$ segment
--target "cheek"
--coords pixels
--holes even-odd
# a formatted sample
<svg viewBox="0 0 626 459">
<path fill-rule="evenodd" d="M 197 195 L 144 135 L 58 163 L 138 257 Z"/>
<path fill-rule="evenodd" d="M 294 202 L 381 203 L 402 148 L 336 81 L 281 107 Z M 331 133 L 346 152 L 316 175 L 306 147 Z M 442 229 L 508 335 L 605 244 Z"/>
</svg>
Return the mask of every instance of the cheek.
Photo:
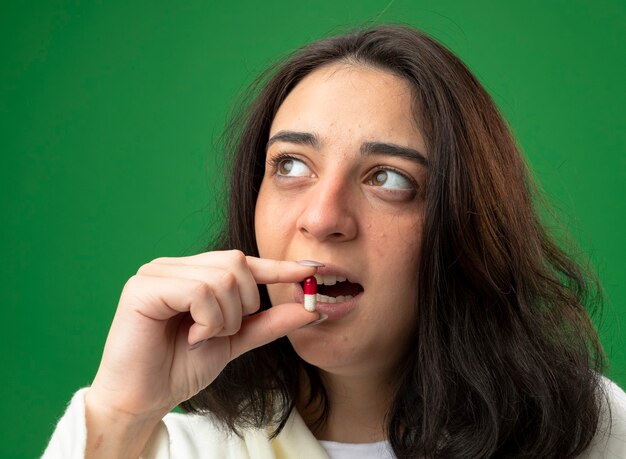
<svg viewBox="0 0 626 459">
<path fill-rule="evenodd" d="M 255 233 L 259 255 L 263 258 L 273 258 L 272 254 L 277 250 L 275 246 L 277 238 L 275 236 L 278 222 L 275 218 L 276 211 L 274 206 L 268 196 L 267 186 L 263 183 L 257 199 L 255 211 Z"/>
<path fill-rule="evenodd" d="M 271 185 L 262 185 L 257 201 L 255 212 L 255 233 L 259 255 L 263 258 L 284 259 L 289 256 L 290 244 L 296 231 L 296 224 L 298 213 L 297 207 L 293 203 L 289 203 L 274 190 L 272 190 Z"/>
<path fill-rule="evenodd" d="M 412 273 L 417 271 L 419 261 L 421 238 L 421 224 L 415 224 L 415 216 L 404 219 L 388 219 L 386 223 L 376 228 L 368 227 L 371 231 L 367 238 L 372 242 L 373 252 L 375 259 L 386 265 L 386 272 L 393 277 L 400 279 L 405 279 L 408 275 L 413 281 Z"/>
<path fill-rule="evenodd" d="M 375 238 L 376 242 L 374 245 L 374 253 L 377 260 L 383 260 L 389 257 L 389 247 L 387 235 L 386 231 L 380 231 Z"/>
<path fill-rule="evenodd" d="M 380 264 L 384 285 L 396 285 L 395 289 L 387 291 L 387 300 L 398 305 L 400 315 L 404 315 L 405 311 L 411 314 L 417 297 L 417 274 L 419 266 L 421 235 L 421 226 L 415 224 L 414 218 L 407 222 L 397 221 L 385 229 L 381 229 L 374 233 L 375 239 L 374 250 L 375 262 Z"/>
</svg>

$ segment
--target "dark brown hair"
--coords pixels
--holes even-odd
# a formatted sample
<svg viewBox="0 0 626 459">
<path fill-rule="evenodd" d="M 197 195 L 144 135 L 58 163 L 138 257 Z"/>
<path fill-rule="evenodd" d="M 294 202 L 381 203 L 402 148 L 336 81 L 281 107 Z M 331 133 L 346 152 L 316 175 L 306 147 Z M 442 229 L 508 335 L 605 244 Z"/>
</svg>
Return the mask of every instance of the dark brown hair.
<svg viewBox="0 0 626 459">
<path fill-rule="evenodd" d="M 264 153 L 272 120 L 287 95 L 307 74 L 325 65 L 338 62 L 380 68 L 403 78 L 413 87 L 415 122 L 424 135 L 429 161 L 425 219 L 419 268 L 415 275 L 417 292 L 417 330 L 399 370 L 399 386 L 386 420 L 388 438 L 397 457 L 574 457 L 587 448 L 598 427 L 601 405 L 600 371 L 604 362 L 601 348 L 586 309 L 601 295 L 595 278 L 561 249 L 545 229 L 535 207 L 539 198 L 514 139 L 489 95 L 463 63 L 448 50 L 423 33 L 409 27 L 388 25 L 324 39 L 302 48 L 258 79 L 254 101 L 234 119 L 226 144 L 233 156 L 227 221 L 219 242 L 210 248 L 240 249 L 247 254 L 258 255 L 254 232 L 254 207 L 264 172 Z M 323 384 L 315 369 L 301 360 L 285 337 L 248 353 L 230 363 L 214 383 L 181 406 L 188 411 L 209 411 L 233 429 L 277 423 L 276 433 L 281 429 L 294 406 L 304 373 L 313 390 L 311 401 L 322 406 L 321 422 L 328 411 Z M 268 293 L 262 288 L 262 304 L 269 305 Z"/>
</svg>

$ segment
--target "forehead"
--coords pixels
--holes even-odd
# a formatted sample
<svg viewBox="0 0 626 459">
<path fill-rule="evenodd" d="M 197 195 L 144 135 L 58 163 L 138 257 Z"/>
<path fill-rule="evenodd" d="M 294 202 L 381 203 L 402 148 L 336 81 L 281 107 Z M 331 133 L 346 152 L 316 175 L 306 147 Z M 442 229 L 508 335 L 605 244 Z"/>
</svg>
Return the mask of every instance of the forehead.
<svg viewBox="0 0 626 459">
<path fill-rule="evenodd" d="M 387 71 L 355 64 L 336 63 L 317 69 L 305 77 L 290 93 L 280 107 L 273 121 L 269 137 L 279 131 L 286 130 L 316 133 L 323 141 L 389 141 L 424 150 L 423 140 L 414 118 L 412 89 L 407 81 Z"/>
</svg>

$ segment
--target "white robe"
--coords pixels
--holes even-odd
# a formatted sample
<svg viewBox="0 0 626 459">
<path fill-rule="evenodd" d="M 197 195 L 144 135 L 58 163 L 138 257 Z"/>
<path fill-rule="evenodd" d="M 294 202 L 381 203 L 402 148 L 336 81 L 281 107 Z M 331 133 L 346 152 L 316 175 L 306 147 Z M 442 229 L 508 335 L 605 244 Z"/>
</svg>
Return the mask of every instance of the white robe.
<svg viewBox="0 0 626 459">
<path fill-rule="evenodd" d="M 268 440 L 267 430 L 259 429 L 246 429 L 242 438 L 228 432 L 213 420 L 210 416 L 174 413 L 167 414 L 152 434 L 142 454 L 140 459 L 182 459 L 209 458 L 232 459 L 269 459 L 290 458 L 329 459 L 328 452 L 307 427 L 300 415 L 294 410 L 282 432 L 274 440 Z M 579 457 L 585 459 L 626 459 L 626 394 L 615 384 L 604 377 L 611 410 L 604 408 L 600 428 L 589 448 Z M 84 396 L 87 389 L 81 389 L 73 397 L 65 413 L 59 422 L 44 454 L 43 459 L 83 459 L 86 442 L 86 430 L 84 408 Z M 373 457 L 388 458 L 389 452 L 382 443 L 372 444 L 369 452 Z M 354 452 L 363 451 L 363 445 L 345 445 L 344 452 L 354 446 Z M 607 428 L 610 419 L 612 425 L 609 433 Z"/>
</svg>

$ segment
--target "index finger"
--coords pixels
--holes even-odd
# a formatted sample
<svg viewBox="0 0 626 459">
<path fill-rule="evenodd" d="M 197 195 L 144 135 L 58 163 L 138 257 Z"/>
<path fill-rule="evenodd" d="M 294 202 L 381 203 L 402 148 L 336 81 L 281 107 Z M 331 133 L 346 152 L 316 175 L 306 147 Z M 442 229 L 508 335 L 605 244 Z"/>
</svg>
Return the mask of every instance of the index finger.
<svg viewBox="0 0 626 459">
<path fill-rule="evenodd" d="M 294 261 L 290 261 L 258 258 L 250 256 L 246 256 L 246 260 L 252 274 L 258 284 L 291 283 L 296 282 L 300 282 L 307 277 L 313 276 L 317 272 L 317 267 L 311 266 L 303 266 Z"/>
</svg>

